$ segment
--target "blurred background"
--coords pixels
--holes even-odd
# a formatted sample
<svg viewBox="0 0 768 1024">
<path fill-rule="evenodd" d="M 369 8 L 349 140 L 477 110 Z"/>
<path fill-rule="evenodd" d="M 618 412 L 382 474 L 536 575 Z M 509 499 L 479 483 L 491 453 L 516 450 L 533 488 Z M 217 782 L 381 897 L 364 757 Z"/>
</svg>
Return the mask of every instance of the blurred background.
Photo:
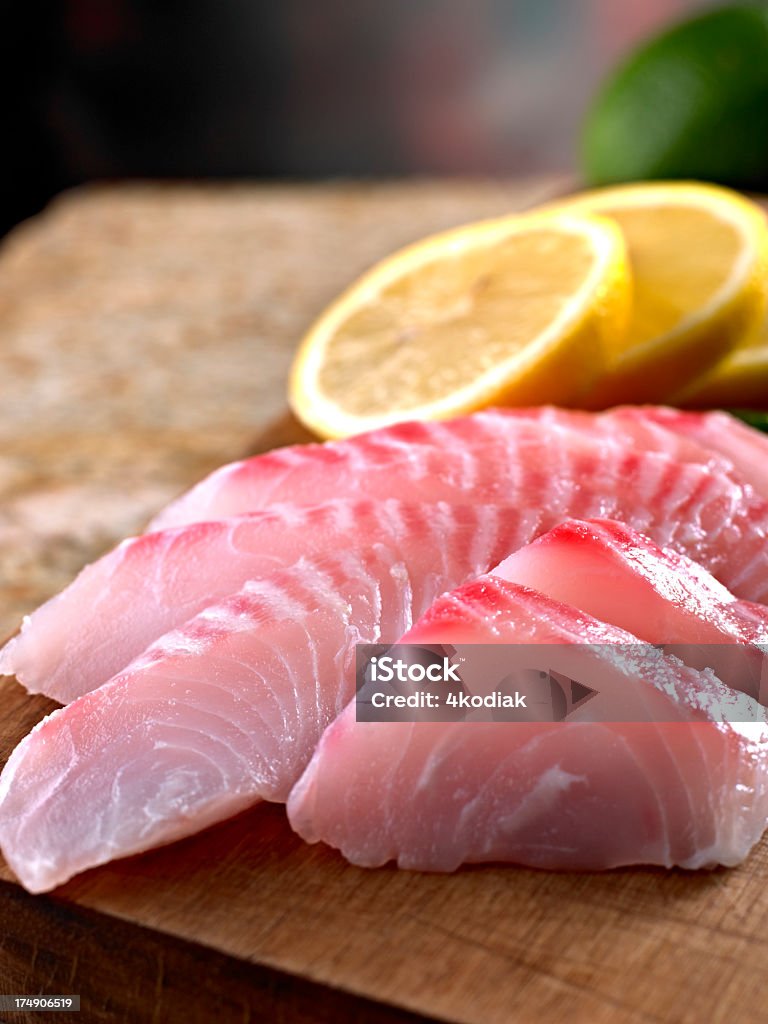
<svg viewBox="0 0 768 1024">
<path fill-rule="evenodd" d="M 63 188 L 94 179 L 371 176 L 403 175 L 516 175 L 575 169 L 577 132 L 589 98 L 608 68 L 643 38 L 671 20 L 712 5 L 702 0 L 231 0 L 3 0 L 3 159 L 0 165 L 0 233 L 37 210 Z"/>
</svg>

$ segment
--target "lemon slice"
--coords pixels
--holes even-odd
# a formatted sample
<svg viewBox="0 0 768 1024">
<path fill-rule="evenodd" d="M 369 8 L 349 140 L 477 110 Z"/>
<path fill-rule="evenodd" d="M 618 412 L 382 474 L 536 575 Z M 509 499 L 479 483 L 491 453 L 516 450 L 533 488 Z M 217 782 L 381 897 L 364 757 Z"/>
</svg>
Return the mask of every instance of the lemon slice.
<svg viewBox="0 0 768 1024">
<path fill-rule="evenodd" d="M 288 397 L 297 416 L 310 428 L 325 438 L 341 437 L 405 419 L 437 419 L 467 413 L 490 404 L 571 403 L 590 386 L 606 360 L 606 347 L 621 339 L 629 314 L 631 288 L 622 233 L 610 220 L 586 215 L 562 216 L 516 216 L 472 224 L 425 239 L 388 257 L 353 284 L 313 325 L 302 342 L 292 368 Z"/>
<path fill-rule="evenodd" d="M 625 235 L 634 283 L 633 313 L 621 350 L 585 404 L 593 409 L 622 402 L 658 402 L 672 397 L 692 380 L 708 371 L 758 328 L 765 310 L 768 266 L 768 230 L 763 212 L 753 203 L 728 189 L 694 183 L 656 183 L 615 187 L 575 196 L 548 209 L 574 213 L 593 212 L 614 219 Z"/>
<path fill-rule="evenodd" d="M 761 333 L 753 344 L 738 349 L 719 364 L 707 375 L 693 383 L 675 398 L 675 404 L 689 408 L 705 408 L 768 409 L 768 323 L 764 323 Z"/>
</svg>

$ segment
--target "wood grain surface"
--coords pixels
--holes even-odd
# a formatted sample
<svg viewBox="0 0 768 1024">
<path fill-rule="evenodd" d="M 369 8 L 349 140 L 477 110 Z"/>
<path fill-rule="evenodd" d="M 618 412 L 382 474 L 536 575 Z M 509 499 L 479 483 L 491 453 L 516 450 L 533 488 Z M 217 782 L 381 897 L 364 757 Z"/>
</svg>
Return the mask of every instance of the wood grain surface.
<svg viewBox="0 0 768 1024">
<path fill-rule="evenodd" d="M 768 989 L 760 948 L 768 904 L 768 847 L 764 844 L 737 870 L 696 873 L 636 870 L 566 875 L 509 868 L 471 868 L 447 877 L 351 867 L 328 848 L 306 846 L 289 830 L 282 807 L 264 805 L 181 843 L 89 872 L 48 896 L 29 897 L 0 864 L 0 993 L 79 993 L 87 1022 L 394 1021 L 441 1020 L 471 1024 L 701 1022 L 766 1021 Z M 0 635 L 13 633 L 22 615 L 66 583 L 83 564 L 141 525 L 166 500 L 220 463 L 306 436 L 285 411 L 284 382 L 293 347 L 312 317 L 360 270 L 395 247 L 436 229 L 525 206 L 562 188 L 562 181 L 206 188 L 149 185 L 74 192 L 13 234 L 0 255 Z M 55 705 L 0 680 L 0 762 L 38 719 Z M 61 1021 L 59 1014 L 8 1014 L 8 1021 Z"/>
</svg>

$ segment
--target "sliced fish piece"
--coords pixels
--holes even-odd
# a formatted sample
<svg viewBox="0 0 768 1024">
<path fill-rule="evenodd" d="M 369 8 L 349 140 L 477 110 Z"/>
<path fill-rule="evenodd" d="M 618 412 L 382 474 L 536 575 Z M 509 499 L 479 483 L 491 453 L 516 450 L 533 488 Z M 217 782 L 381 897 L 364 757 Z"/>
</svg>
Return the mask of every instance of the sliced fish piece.
<svg viewBox="0 0 768 1024">
<path fill-rule="evenodd" d="M 497 418 L 481 414 L 447 422 L 407 422 L 334 443 L 294 445 L 221 467 L 166 508 L 149 524 L 150 531 L 223 516 L 243 514 L 279 501 L 303 504 L 359 495 L 362 489 L 371 498 L 398 498 L 409 501 L 514 502 L 535 475 L 535 465 L 550 444 L 558 442 L 559 432 L 547 437 L 536 422 L 516 417 L 508 422 L 508 430 L 500 432 Z M 583 441 L 582 446 L 588 454 L 589 445 Z"/>
<path fill-rule="evenodd" d="M 662 454 L 683 462 L 702 465 L 740 480 L 740 470 L 747 471 L 750 482 L 757 472 L 756 459 L 741 459 L 736 467 L 733 462 L 746 430 L 752 448 L 765 450 L 765 439 L 723 413 L 708 427 L 710 414 L 684 414 L 692 419 L 679 420 L 668 410 L 623 408 L 599 415 L 547 407 L 528 409 L 497 409 L 442 423 L 404 423 L 336 442 L 288 447 L 221 467 L 159 513 L 149 526 L 152 531 L 204 520 L 248 513 L 276 502 L 311 503 L 358 495 L 363 486 L 367 497 L 451 501 L 518 502 L 535 488 L 540 465 L 554 471 L 556 454 L 561 448 L 570 455 L 576 445 L 597 456 L 607 443 Z M 768 499 L 768 484 L 762 471 L 763 494 Z M 738 443 L 714 442 L 732 435 Z M 689 422 L 702 425 L 698 431 L 688 427 Z"/>
<path fill-rule="evenodd" d="M 6 859 L 30 892 L 49 890 L 83 869 L 190 835 L 263 799 L 284 801 L 308 761 L 323 730 L 348 702 L 355 688 L 355 644 L 400 635 L 412 621 L 420 589 L 387 550 L 376 545 L 362 556 L 346 552 L 320 563 L 305 560 L 264 580 L 250 582 L 237 594 L 202 612 L 180 629 L 170 632 L 108 683 L 48 716 L 17 746 L 0 777 L 0 846 Z M 443 584 L 437 572 L 433 584 L 439 591 Z"/>
<path fill-rule="evenodd" d="M 0 673 L 13 674 L 32 692 L 41 692 L 65 702 L 101 684 L 124 667 L 152 641 L 217 600 L 275 568 L 292 564 L 303 555 L 315 557 L 346 547 L 353 551 L 393 540 L 403 548 L 400 557 L 418 586 L 435 558 L 460 559 L 461 569 L 449 585 L 458 585 L 470 576 L 470 566 L 459 554 L 471 550 L 474 573 L 485 572 L 504 557 L 569 516 L 580 518 L 607 517 L 625 521 L 657 541 L 697 560 L 740 597 L 759 602 L 768 596 L 768 506 L 758 503 L 730 478 L 701 465 L 680 463 L 661 454 L 625 451 L 621 446 L 600 445 L 565 430 L 557 446 L 541 447 L 534 459 L 511 466 L 505 489 L 515 500 L 509 505 L 495 507 L 482 502 L 455 512 L 459 505 L 404 505 L 393 500 L 361 503 L 342 501 L 314 507 L 279 506 L 238 518 L 194 524 L 129 540 L 85 569 L 71 585 L 24 620 L 21 632 L 0 653 Z"/>
<path fill-rule="evenodd" d="M 717 453 L 731 462 L 739 476 L 750 484 L 759 496 L 768 500 L 768 436 L 727 413 L 719 411 L 700 413 L 665 407 L 629 407 L 620 411 L 622 415 L 644 418 L 646 422 L 652 421 L 667 430 L 688 438 L 704 448 Z"/>
<path fill-rule="evenodd" d="M 764 500 L 768 499 L 768 437 L 725 412 L 687 412 L 663 406 L 621 406 L 598 414 L 547 407 L 531 410 L 509 410 L 509 414 L 538 417 L 542 422 L 573 430 L 638 449 L 666 454 L 681 461 L 705 465 L 751 487 L 756 495 Z"/>
<path fill-rule="evenodd" d="M 354 645 L 399 637 L 455 570 L 455 561 L 434 565 L 428 584 L 419 585 L 387 546 L 380 544 L 318 560 L 301 559 L 296 565 L 246 583 L 240 592 L 210 607 L 159 640 L 106 684 L 49 716 L 15 749 L 0 779 L 0 848 L 30 891 L 49 889 L 88 867 L 191 834 L 262 799 L 285 800 L 323 732 L 354 691 Z M 654 650 L 655 661 L 638 654 L 636 636 L 500 578 L 489 575 L 466 591 L 439 599 L 417 629 L 405 634 L 405 642 L 476 642 L 557 643 L 579 652 L 580 676 L 599 686 L 603 711 L 649 717 L 682 725 L 690 717 L 712 716 L 711 702 L 759 725 L 765 710 L 708 674 L 692 673 Z M 636 646 L 616 661 L 603 650 L 582 652 L 584 643 Z M 626 595 L 629 584 L 618 574 L 606 577 L 617 597 Z M 591 712 L 587 706 L 577 714 L 585 725 Z M 661 664 L 661 686 L 646 682 L 652 671 L 658 681 Z M 701 577 L 712 593 L 718 585 Z M 642 589 L 646 566 L 638 573 Z"/>
<path fill-rule="evenodd" d="M 356 722 L 354 702 L 326 730 L 310 763 L 288 799 L 291 826 L 308 842 L 325 842 L 355 864 L 372 868 L 394 860 L 401 868 L 448 872 L 467 862 L 508 861 L 542 868 L 592 870 L 639 863 L 697 868 L 740 863 L 762 834 L 768 810 L 768 727 L 765 708 L 722 683 L 712 672 L 698 672 L 654 649 L 626 648 L 633 635 L 591 619 L 585 613 L 498 577 L 486 576 L 440 598 L 401 643 L 425 644 L 514 643 L 594 643 L 592 670 L 599 694 L 562 722 Z M 606 693 L 627 702 L 643 701 L 653 705 L 656 723 L 595 721 L 596 706 Z"/>
<path fill-rule="evenodd" d="M 662 549 L 646 537 L 620 522 L 596 519 L 587 521 L 568 520 L 513 554 L 492 570 L 493 575 L 537 590 L 549 597 L 575 606 L 597 618 L 630 631 L 641 639 L 659 645 L 694 668 L 710 667 L 731 685 L 768 705 L 768 607 L 738 600 L 697 563 L 676 552 Z"/>
<path fill-rule="evenodd" d="M 304 507 L 282 506 L 248 516 L 193 525 L 189 527 L 146 535 L 122 543 L 111 553 L 84 569 L 71 585 L 32 614 L 0 654 L 0 671 L 15 675 L 32 692 L 42 692 L 65 704 L 108 680 L 165 633 L 181 625 L 208 606 L 240 590 L 246 581 L 267 578 L 276 570 L 301 561 L 345 551 L 367 565 L 371 551 L 376 554 L 381 586 L 387 576 L 403 577 L 413 594 L 403 612 L 422 613 L 440 592 L 489 569 L 540 527 L 537 512 L 490 506 L 415 505 L 394 501 L 351 501 Z M 357 594 L 352 589 L 345 597 L 351 602 Z"/>
</svg>

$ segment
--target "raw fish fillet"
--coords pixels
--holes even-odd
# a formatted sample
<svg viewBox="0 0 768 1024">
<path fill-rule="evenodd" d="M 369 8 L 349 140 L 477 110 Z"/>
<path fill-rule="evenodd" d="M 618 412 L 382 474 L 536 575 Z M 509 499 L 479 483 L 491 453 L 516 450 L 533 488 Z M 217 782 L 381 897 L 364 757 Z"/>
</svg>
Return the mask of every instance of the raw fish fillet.
<svg viewBox="0 0 768 1024">
<path fill-rule="evenodd" d="M 765 710 L 748 696 L 734 692 L 710 673 L 693 670 L 649 647 L 629 655 L 620 645 L 621 657 L 611 658 L 611 647 L 594 648 L 592 669 L 599 694 L 560 723 L 460 722 L 356 722 L 354 701 L 326 730 L 309 765 L 289 797 L 288 812 L 292 826 L 306 841 L 332 845 L 354 864 L 373 868 L 394 860 L 402 868 L 449 872 L 465 862 L 509 861 L 543 868 L 595 870 L 640 863 L 697 868 L 740 863 L 763 833 L 768 809 L 768 729 Z M 440 598 L 401 642 L 423 644 L 524 642 L 626 644 L 633 636 L 522 586 L 489 575 Z M 589 721 L 603 696 L 667 706 L 655 723 Z M 740 707 L 741 722 L 718 720 L 718 712 L 730 705 Z"/>
<path fill-rule="evenodd" d="M 742 475 L 768 498 L 768 473 L 756 453 L 768 464 L 768 440 L 725 414 L 677 413 L 665 409 L 623 408 L 599 415 L 544 407 L 532 409 L 498 409 L 443 423 L 403 423 L 338 442 L 288 447 L 221 467 L 158 514 L 148 528 L 154 530 L 254 511 L 276 502 L 313 503 L 341 497 L 393 497 L 411 501 L 457 500 L 459 493 L 462 501 L 515 502 L 523 495 L 535 493 L 537 466 L 542 465 L 555 472 L 554 458 L 559 447 L 572 452 L 578 434 L 582 445 L 595 452 L 608 443 L 663 454 L 680 461 L 703 465 L 743 482 Z M 756 455 L 740 456 L 742 449 Z"/>
<path fill-rule="evenodd" d="M 183 627 L 168 634 L 111 681 L 49 716 L 17 746 L 0 778 L 0 845 L 7 860 L 29 891 L 47 890 L 86 868 L 192 834 L 263 799 L 285 801 L 327 724 L 343 709 L 355 690 L 355 644 L 399 636 L 414 619 L 414 603 L 423 592 L 384 546 L 373 546 L 363 556 L 346 552 L 320 564 L 305 560 L 262 581 L 247 583 L 240 593 L 202 612 Z M 437 565 L 432 587 L 438 592 L 445 586 Z"/>
<path fill-rule="evenodd" d="M 203 523 L 126 540 L 111 553 L 86 568 L 66 590 L 36 610 L 0 654 L 0 671 L 14 674 L 32 692 L 42 692 L 64 704 L 101 685 L 143 652 L 152 642 L 220 600 L 239 591 L 248 580 L 267 579 L 277 570 L 301 561 L 346 551 L 363 565 L 376 565 L 378 586 L 386 586 L 390 576 L 404 581 L 409 589 L 409 600 L 403 604 L 402 615 L 421 614 L 440 592 L 487 570 L 534 532 L 540 532 L 538 514 L 506 507 L 350 501 L 303 507 L 279 506 L 244 517 Z M 357 599 L 358 577 L 352 572 L 345 601 Z"/>
<path fill-rule="evenodd" d="M 768 499 L 768 436 L 724 412 L 716 411 L 704 413 L 689 412 L 667 407 L 644 407 L 640 409 L 629 407 L 621 412 L 637 417 L 644 416 L 647 421 L 652 421 L 664 428 L 686 437 L 705 448 L 716 452 L 732 462 L 739 475 L 751 484 L 757 494 Z"/>
<path fill-rule="evenodd" d="M 764 500 L 768 498 L 768 437 L 725 412 L 686 412 L 667 407 L 647 406 L 622 406 L 597 414 L 546 407 L 530 410 L 508 410 L 509 414 L 538 417 L 542 422 L 601 436 L 607 440 L 669 455 L 682 461 L 706 465 L 752 487 L 754 493 Z"/>
<path fill-rule="evenodd" d="M 418 586 L 434 557 L 456 558 L 457 535 L 466 548 L 477 542 L 483 551 L 472 561 L 478 574 L 569 516 L 580 518 L 606 517 L 623 520 L 655 540 L 697 560 L 740 597 L 758 602 L 768 597 L 768 505 L 758 502 L 731 478 L 699 464 L 685 464 L 660 454 L 628 451 L 563 429 L 557 445 L 540 446 L 535 457 L 508 466 L 502 489 L 512 504 L 494 507 L 481 502 L 454 515 L 450 506 L 413 505 L 399 511 L 397 502 L 332 503 L 314 508 L 280 506 L 235 519 L 195 524 L 130 540 L 84 570 L 68 588 L 25 619 L 21 632 L 0 653 L 0 673 L 13 674 L 32 692 L 41 692 L 65 702 L 99 685 L 128 664 L 154 640 L 220 598 L 237 591 L 246 580 L 260 577 L 305 555 L 315 557 L 345 548 L 361 551 L 374 542 L 403 544 L 402 560 Z M 465 561 L 451 585 L 458 585 L 470 575 Z M 473 541 L 474 517 L 484 515 L 484 525 Z M 466 496 L 455 490 L 453 500 Z"/>
<path fill-rule="evenodd" d="M 455 559 L 433 566 L 430 580 L 418 587 L 389 547 L 381 544 L 318 561 L 303 560 L 262 580 L 246 583 L 240 593 L 208 608 L 157 643 L 109 682 L 51 715 L 17 746 L 0 778 L 0 848 L 25 885 L 33 892 L 51 888 L 85 868 L 191 834 L 262 799 L 285 800 L 328 723 L 339 713 L 354 692 L 354 644 L 398 638 L 456 570 Z M 486 602 L 478 610 L 489 617 L 473 626 L 483 638 L 567 644 L 637 642 L 634 636 L 518 586 L 514 604 Z M 431 633 L 449 642 L 459 641 L 465 625 L 456 616 L 456 599 L 441 598 L 427 617 Z M 741 698 L 740 713 L 761 722 L 764 711 L 748 697 L 739 698 L 711 677 L 703 678 L 702 694 L 716 697 L 724 708 Z M 688 704 L 667 707 L 668 698 L 645 685 L 635 692 L 641 703 L 657 702 L 657 716 L 684 718 Z M 626 672 L 609 664 L 610 679 L 599 684 L 626 712 Z M 637 573 L 640 583 L 616 576 L 614 597 L 646 583 L 652 550 L 641 569 L 627 558 L 624 577 Z M 699 685 L 699 678 L 658 654 L 673 687 Z M 684 606 L 678 632 L 664 630 L 664 639 L 699 637 L 705 625 L 688 623 Z M 721 598 L 728 611 L 742 606 L 700 573 L 706 592 Z M 710 626 L 720 638 L 732 639 L 730 620 Z M 598 676 L 602 654 L 587 659 L 586 677 Z M 513 584 L 486 576 L 485 596 L 495 587 L 509 590 Z M 698 608 L 704 614 L 720 607 L 702 600 Z M 488 559 L 480 544 L 473 557 Z M 743 625 L 734 611 L 735 630 Z M 547 550 L 544 537 L 535 550 Z M 651 546 L 639 537 L 642 551 Z"/>
<path fill-rule="evenodd" d="M 492 570 L 493 575 L 538 591 L 551 598 L 574 606 L 594 617 L 629 631 L 642 640 L 667 646 L 667 651 L 694 668 L 709 667 L 732 686 L 768 704 L 768 607 L 739 600 L 696 563 L 676 552 L 663 550 L 642 534 L 616 521 L 595 519 L 587 521 L 567 520 L 526 547 L 521 548 Z"/>
</svg>

